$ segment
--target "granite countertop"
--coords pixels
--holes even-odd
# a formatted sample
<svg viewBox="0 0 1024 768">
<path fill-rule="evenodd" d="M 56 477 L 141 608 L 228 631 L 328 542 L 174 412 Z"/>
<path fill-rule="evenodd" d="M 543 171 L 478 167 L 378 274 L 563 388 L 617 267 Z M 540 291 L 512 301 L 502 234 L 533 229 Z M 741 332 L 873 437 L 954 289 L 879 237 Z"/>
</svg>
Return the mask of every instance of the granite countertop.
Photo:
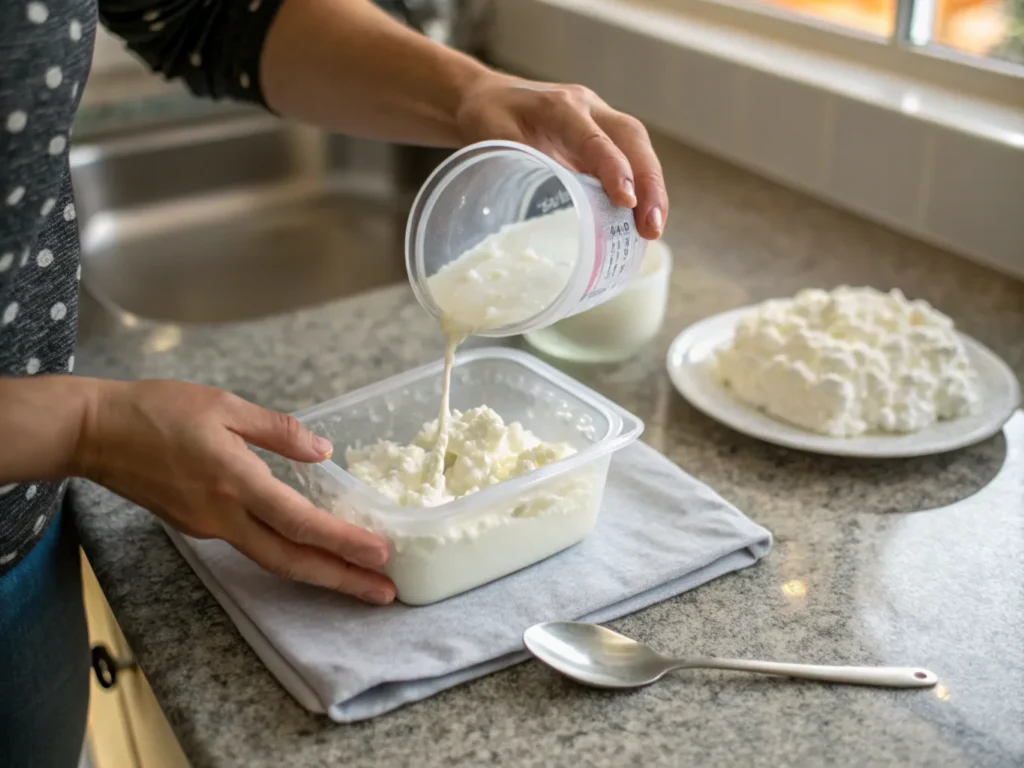
<svg viewBox="0 0 1024 768">
<path fill-rule="evenodd" d="M 670 314 L 659 341 L 625 366 L 565 369 L 646 420 L 644 439 L 775 533 L 775 548 L 763 562 L 615 623 L 622 630 L 671 652 L 817 662 L 916 664 L 936 670 L 943 683 L 932 691 L 899 691 L 833 686 L 706 671 L 679 674 L 645 690 L 617 695 L 580 689 L 531 662 L 362 724 L 341 726 L 303 711 L 271 677 L 147 512 L 88 486 L 77 498 L 83 544 L 107 597 L 185 751 L 196 766 L 564 765 L 571 761 L 588 765 L 1022 765 L 1024 759 L 1024 414 L 1019 413 L 1003 433 L 975 447 L 932 458 L 896 461 L 851 461 L 801 454 L 744 438 L 697 413 L 674 392 L 662 367 L 668 344 L 682 328 L 703 316 L 806 287 L 847 283 L 902 288 L 909 296 L 927 299 L 952 316 L 961 328 L 995 350 L 1024 379 L 1024 284 L 884 230 L 692 151 L 668 143 L 661 147 L 674 207 L 666 239 L 675 252 Z M 78 371 L 117 378 L 174 377 L 214 384 L 270 407 L 288 412 L 440 357 L 442 340 L 404 285 L 262 321 L 220 326 L 116 325 L 85 307 Z"/>
</svg>

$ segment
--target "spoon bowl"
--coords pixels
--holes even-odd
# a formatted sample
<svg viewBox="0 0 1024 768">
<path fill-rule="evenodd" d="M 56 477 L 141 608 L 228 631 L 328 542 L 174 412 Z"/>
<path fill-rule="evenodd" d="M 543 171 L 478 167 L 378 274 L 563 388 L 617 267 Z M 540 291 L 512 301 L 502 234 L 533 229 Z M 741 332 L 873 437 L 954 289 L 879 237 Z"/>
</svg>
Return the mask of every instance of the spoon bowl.
<svg viewBox="0 0 1024 768">
<path fill-rule="evenodd" d="M 613 689 L 632 688 L 648 685 L 663 677 L 672 667 L 671 661 L 648 646 L 599 625 L 574 622 L 554 622 L 532 626 L 524 633 L 524 643 L 529 651 L 542 662 L 572 679 L 594 687 Z"/>
<path fill-rule="evenodd" d="M 934 673 L 920 668 L 831 666 L 703 657 L 676 659 L 665 657 L 650 647 L 602 626 L 579 622 L 549 622 L 530 627 L 524 634 L 524 645 L 535 657 L 558 672 L 585 685 L 606 689 L 625 689 L 642 687 L 657 681 L 670 671 L 688 668 L 713 668 L 784 676 L 828 682 L 902 688 L 933 687 L 939 680 Z"/>
</svg>

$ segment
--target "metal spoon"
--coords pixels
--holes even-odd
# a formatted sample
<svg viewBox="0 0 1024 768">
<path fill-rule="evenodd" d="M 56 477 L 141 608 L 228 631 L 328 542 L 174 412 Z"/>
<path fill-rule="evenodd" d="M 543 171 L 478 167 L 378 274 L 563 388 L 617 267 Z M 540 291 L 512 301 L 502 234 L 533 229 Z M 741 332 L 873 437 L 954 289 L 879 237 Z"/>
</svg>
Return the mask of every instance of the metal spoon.
<svg viewBox="0 0 1024 768">
<path fill-rule="evenodd" d="M 574 622 L 549 622 L 530 627 L 524 634 L 524 644 L 534 656 L 557 671 L 585 685 L 608 689 L 625 689 L 645 686 L 657 681 L 670 671 L 691 668 L 710 668 L 770 674 L 827 682 L 901 688 L 931 687 L 937 683 L 937 676 L 928 670 L 908 667 L 875 667 L 829 666 L 704 657 L 673 659 L 663 656 L 648 646 L 599 625 Z"/>
</svg>

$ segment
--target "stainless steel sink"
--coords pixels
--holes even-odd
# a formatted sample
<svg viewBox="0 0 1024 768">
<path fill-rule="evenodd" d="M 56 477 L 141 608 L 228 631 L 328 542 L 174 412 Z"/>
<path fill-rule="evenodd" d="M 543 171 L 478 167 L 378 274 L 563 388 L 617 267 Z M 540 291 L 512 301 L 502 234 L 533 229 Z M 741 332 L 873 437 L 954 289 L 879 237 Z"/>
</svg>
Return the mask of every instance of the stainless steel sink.
<svg viewBox="0 0 1024 768">
<path fill-rule="evenodd" d="M 440 157 L 427 151 L 332 136 L 283 122 L 267 115 L 238 112 L 208 115 L 199 120 L 90 139 L 76 145 L 71 160 L 82 238 L 83 286 L 107 308 L 143 319 L 178 322 L 226 322 L 291 310 L 405 280 L 402 235 L 407 207 L 422 177 Z"/>
</svg>

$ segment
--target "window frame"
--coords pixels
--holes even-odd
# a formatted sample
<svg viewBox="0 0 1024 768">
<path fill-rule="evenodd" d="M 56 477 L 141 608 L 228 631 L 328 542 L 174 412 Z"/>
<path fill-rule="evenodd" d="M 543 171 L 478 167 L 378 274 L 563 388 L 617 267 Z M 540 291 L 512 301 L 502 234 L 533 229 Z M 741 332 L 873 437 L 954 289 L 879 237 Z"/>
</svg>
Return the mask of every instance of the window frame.
<svg viewBox="0 0 1024 768">
<path fill-rule="evenodd" d="M 914 0 L 896 0 L 896 12 L 892 35 L 884 38 L 760 0 L 630 0 L 631 4 L 664 12 L 682 13 L 710 23 L 773 39 L 808 50 L 867 66 L 944 89 L 952 90 L 1024 110 L 1024 66 L 993 58 L 979 57 L 936 44 L 919 45 L 912 42 L 911 34 L 915 19 Z"/>
</svg>

